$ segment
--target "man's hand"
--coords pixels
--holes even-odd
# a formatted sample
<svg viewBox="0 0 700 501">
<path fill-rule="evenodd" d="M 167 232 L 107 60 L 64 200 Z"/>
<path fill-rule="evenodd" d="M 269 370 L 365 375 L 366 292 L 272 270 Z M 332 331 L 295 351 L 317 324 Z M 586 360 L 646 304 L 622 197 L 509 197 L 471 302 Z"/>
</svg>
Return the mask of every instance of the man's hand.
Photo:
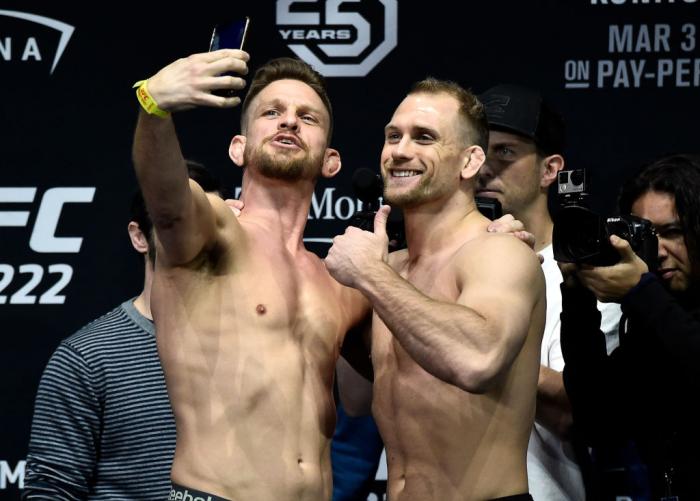
<svg viewBox="0 0 700 501">
<path fill-rule="evenodd" d="M 237 199 L 225 199 L 224 202 L 230 209 L 236 217 L 239 217 L 244 207 L 244 201 Z"/>
<path fill-rule="evenodd" d="M 574 263 L 570 263 L 556 262 L 561 272 L 563 277 L 563 281 L 566 287 L 572 288 L 576 287 L 580 285 L 577 275 L 577 273 L 579 270 L 578 266 Z"/>
<path fill-rule="evenodd" d="M 523 223 L 510 214 L 507 214 L 491 222 L 487 228 L 487 231 L 498 233 L 511 233 L 535 251 L 536 238 L 533 234 L 525 230 Z M 541 254 L 537 254 L 538 258 L 541 264 L 544 260 L 544 258 Z"/>
<path fill-rule="evenodd" d="M 343 235 L 336 236 L 325 260 L 325 265 L 329 272 L 337 281 L 346 286 L 355 287 L 362 276 L 371 272 L 372 266 L 378 263 L 385 263 L 388 258 L 388 237 L 386 231 L 387 220 L 390 209 L 389 205 L 384 205 L 377 211 L 374 221 L 374 231 L 370 232 L 361 230 L 355 227 L 348 227 Z"/>
<path fill-rule="evenodd" d="M 240 97 L 224 97 L 213 95 L 212 90 L 227 89 L 239 90 L 245 87 L 245 81 L 238 77 L 222 75 L 227 72 L 234 72 L 240 75 L 246 75 L 248 71 L 247 63 L 249 56 L 246 52 L 232 49 L 222 49 L 216 51 L 191 55 L 185 58 L 179 59 L 162 69 L 152 77 L 148 79 L 147 87 L 149 92 L 160 108 L 170 112 L 180 111 L 199 106 L 205 106 L 225 108 L 237 106 L 241 101 Z"/>
<path fill-rule="evenodd" d="M 523 223 L 510 214 L 507 214 L 491 222 L 487 228 L 487 231 L 498 233 L 511 233 L 529 246 L 534 250 L 535 242 L 535 236 L 531 233 L 525 230 Z"/>
<path fill-rule="evenodd" d="M 636 255 L 627 241 L 614 235 L 609 238 L 611 243 L 621 256 L 620 262 L 612 266 L 596 267 L 585 265 L 580 266 L 577 275 L 582 284 L 593 292 L 601 302 L 618 302 L 640 281 L 642 274 L 648 272 L 648 267 L 644 261 Z"/>
</svg>

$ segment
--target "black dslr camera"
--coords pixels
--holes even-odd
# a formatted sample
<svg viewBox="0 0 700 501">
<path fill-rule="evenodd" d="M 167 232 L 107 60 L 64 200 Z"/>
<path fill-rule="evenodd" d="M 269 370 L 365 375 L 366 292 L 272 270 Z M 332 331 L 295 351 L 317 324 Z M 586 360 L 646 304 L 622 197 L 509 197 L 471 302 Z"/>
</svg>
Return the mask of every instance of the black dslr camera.
<svg viewBox="0 0 700 501">
<path fill-rule="evenodd" d="M 619 254 L 608 240 L 613 234 L 628 241 L 634 251 L 647 265 L 651 271 L 656 269 L 658 253 L 658 242 L 655 231 L 650 221 L 631 215 L 608 217 L 599 216 L 588 208 L 586 202 L 588 196 L 585 170 L 560 171 L 558 175 L 558 188 L 559 210 L 554 218 L 553 239 L 553 254 L 556 261 L 599 266 L 610 266 L 620 261 Z"/>
</svg>

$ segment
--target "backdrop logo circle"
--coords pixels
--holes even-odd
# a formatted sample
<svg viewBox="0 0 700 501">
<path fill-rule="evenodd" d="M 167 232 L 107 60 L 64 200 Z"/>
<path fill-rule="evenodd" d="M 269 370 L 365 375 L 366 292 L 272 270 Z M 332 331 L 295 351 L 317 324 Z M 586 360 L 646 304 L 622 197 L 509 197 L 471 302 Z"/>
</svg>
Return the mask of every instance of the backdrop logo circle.
<svg viewBox="0 0 700 501">
<path fill-rule="evenodd" d="M 277 0 L 276 9 L 276 22 L 279 34 L 288 47 L 300 58 L 312 66 L 321 74 L 328 77 L 364 77 L 392 51 L 397 45 L 398 0 L 378 0 L 371 2 L 356 0 Z"/>
<path fill-rule="evenodd" d="M 74 27 L 68 24 L 58 20 L 25 12 L 5 10 L 0 10 L 0 16 L 22 20 L 48 27 L 61 33 L 59 39 L 49 73 L 52 74 L 56 67 L 74 31 Z M 23 60 L 41 60 L 42 58 L 40 50 L 35 37 L 28 37 L 19 56 Z M 7 60 L 12 59 L 13 54 L 11 37 L 5 37 L 0 45 L 0 59 Z"/>
</svg>

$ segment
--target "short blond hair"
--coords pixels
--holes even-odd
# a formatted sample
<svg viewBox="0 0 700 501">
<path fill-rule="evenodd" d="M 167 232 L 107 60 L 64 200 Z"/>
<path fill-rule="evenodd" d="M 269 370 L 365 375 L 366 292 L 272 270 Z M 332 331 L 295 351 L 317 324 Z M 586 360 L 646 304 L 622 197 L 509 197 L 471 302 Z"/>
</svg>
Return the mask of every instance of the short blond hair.
<svg viewBox="0 0 700 501">
<path fill-rule="evenodd" d="M 414 84 L 408 94 L 447 94 L 456 99 L 459 104 L 459 115 L 463 122 L 467 136 L 464 140 L 471 145 L 479 145 L 484 151 L 488 151 L 488 134 L 489 130 L 484 106 L 474 94 L 453 81 L 436 79 L 437 78 L 429 77 Z"/>
</svg>

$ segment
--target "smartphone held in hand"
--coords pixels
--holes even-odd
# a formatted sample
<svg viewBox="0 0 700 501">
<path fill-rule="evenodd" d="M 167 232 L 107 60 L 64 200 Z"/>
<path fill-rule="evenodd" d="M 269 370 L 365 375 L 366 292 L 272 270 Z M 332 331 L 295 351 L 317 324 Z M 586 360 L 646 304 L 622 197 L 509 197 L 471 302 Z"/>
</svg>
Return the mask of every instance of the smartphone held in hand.
<svg viewBox="0 0 700 501">
<path fill-rule="evenodd" d="M 245 18 L 218 25 L 214 28 L 210 43 L 209 52 L 226 48 L 243 50 L 249 24 L 250 24 L 250 18 L 246 16 Z"/>
<path fill-rule="evenodd" d="M 214 28 L 210 42 L 209 51 L 215 51 L 221 49 L 236 49 L 243 50 L 250 22 L 250 18 L 246 16 L 245 18 L 235 20 L 218 25 Z M 230 97 L 235 94 L 235 90 L 231 89 L 221 89 L 211 92 L 215 95 L 225 97 Z M 230 72 L 227 72 L 222 75 L 235 76 L 240 76 Z"/>
</svg>

